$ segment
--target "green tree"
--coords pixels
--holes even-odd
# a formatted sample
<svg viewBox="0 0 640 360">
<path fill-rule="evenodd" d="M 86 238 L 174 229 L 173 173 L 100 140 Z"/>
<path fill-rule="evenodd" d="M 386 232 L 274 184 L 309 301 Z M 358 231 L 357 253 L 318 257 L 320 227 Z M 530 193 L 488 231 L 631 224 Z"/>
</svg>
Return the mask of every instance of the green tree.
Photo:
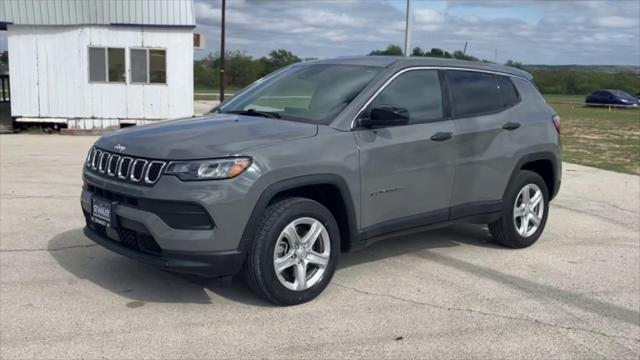
<svg viewBox="0 0 640 360">
<path fill-rule="evenodd" d="M 369 55 L 388 55 L 401 56 L 403 55 L 403 51 L 401 47 L 400 46 L 391 44 L 392 45 L 388 45 L 386 49 L 382 50 L 374 50 L 369 53 Z"/>
<path fill-rule="evenodd" d="M 243 52 L 237 51 L 230 51 L 225 54 L 225 85 L 237 88 L 247 86 L 259 78 L 272 72 L 282 67 L 302 60 L 297 56 L 288 50 L 280 49 L 271 51 L 268 56 L 263 57 L 259 59 L 255 59 Z M 209 53 L 207 56 L 199 60 L 194 61 L 194 87 L 202 89 L 218 89 L 219 83 L 220 55 Z"/>
<path fill-rule="evenodd" d="M 295 55 L 291 52 L 287 50 L 283 49 L 278 49 L 270 52 L 268 56 L 260 58 L 259 62 L 261 63 L 262 67 L 260 71 L 260 75 L 263 76 L 268 74 L 278 69 L 291 64 L 302 61 L 302 59 Z"/>
<path fill-rule="evenodd" d="M 466 54 L 459 50 L 455 50 L 453 54 L 453 58 L 462 60 L 473 61 L 478 61 L 480 60 L 476 57 L 469 55 Z"/>
<path fill-rule="evenodd" d="M 226 56 L 225 77 L 225 85 L 233 85 L 237 87 L 244 87 L 250 84 L 254 81 L 259 78 L 261 72 L 261 68 L 258 62 L 254 61 L 253 58 L 240 51 L 228 52 Z"/>
<path fill-rule="evenodd" d="M 194 61 L 194 88 L 214 88 L 218 87 L 219 83 L 219 56 L 209 53 L 206 57 L 200 60 Z"/>
<path fill-rule="evenodd" d="M 513 60 L 509 60 L 504 64 L 507 66 L 516 67 L 514 68 L 524 69 L 523 64 L 519 62 Z"/>
<path fill-rule="evenodd" d="M 430 51 L 425 54 L 426 56 L 437 57 L 444 57 L 444 53 L 445 53 L 442 49 L 436 48 L 432 48 Z"/>
<path fill-rule="evenodd" d="M 412 52 L 412 56 L 424 56 L 425 54 L 425 52 L 419 47 L 414 47 Z"/>
</svg>

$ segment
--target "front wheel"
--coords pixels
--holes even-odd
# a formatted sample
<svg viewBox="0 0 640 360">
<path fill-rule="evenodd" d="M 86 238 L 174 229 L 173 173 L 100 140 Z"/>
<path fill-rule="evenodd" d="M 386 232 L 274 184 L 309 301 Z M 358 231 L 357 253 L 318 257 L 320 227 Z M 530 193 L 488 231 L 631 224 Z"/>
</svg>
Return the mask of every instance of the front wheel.
<svg viewBox="0 0 640 360">
<path fill-rule="evenodd" d="M 244 274 L 248 284 L 256 294 L 276 304 L 283 305 L 294 305 L 310 301 L 319 295 L 326 287 L 334 274 L 340 247 L 340 242 L 338 225 L 330 211 L 320 203 L 306 198 L 293 197 L 281 200 L 267 208 L 249 250 L 245 263 Z"/>
<path fill-rule="evenodd" d="M 547 187 L 543 179 L 537 173 L 523 169 L 516 176 L 508 188 L 505 196 L 501 218 L 489 225 L 489 230 L 496 241 L 506 246 L 514 248 L 525 248 L 535 243 L 540 236 L 546 224 L 549 210 L 549 197 Z"/>
</svg>

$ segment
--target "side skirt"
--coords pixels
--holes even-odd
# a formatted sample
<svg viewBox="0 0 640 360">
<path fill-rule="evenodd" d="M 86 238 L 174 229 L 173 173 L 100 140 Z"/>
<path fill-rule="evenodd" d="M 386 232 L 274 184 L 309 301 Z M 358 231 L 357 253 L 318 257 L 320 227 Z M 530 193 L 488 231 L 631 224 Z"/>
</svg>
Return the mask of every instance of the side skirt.
<svg viewBox="0 0 640 360">
<path fill-rule="evenodd" d="M 492 201 L 488 202 L 478 202 L 455 206 L 448 209 L 437 210 L 423 214 L 414 215 L 409 217 L 391 220 L 366 228 L 359 232 L 359 241 L 351 243 L 351 250 L 358 250 L 378 241 L 404 236 L 436 229 L 459 223 L 478 224 L 487 224 L 495 221 L 500 218 L 503 205 L 501 201 Z"/>
</svg>

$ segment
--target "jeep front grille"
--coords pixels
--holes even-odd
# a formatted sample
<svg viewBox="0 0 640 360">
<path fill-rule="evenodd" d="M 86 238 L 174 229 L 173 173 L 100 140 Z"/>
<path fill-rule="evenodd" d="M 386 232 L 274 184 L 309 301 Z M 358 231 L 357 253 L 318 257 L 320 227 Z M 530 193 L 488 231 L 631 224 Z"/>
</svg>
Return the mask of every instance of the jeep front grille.
<svg viewBox="0 0 640 360">
<path fill-rule="evenodd" d="M 123 156 L 98 149 L 94 147 L 90 151 L 87 157 L 86 165 L 86 169 L 96 174 L 126 182 L 134 183 L 148 186 L 156 183 L 159 179 L 166 165 L 166 161 L 153 160 Z"/>
</svg>

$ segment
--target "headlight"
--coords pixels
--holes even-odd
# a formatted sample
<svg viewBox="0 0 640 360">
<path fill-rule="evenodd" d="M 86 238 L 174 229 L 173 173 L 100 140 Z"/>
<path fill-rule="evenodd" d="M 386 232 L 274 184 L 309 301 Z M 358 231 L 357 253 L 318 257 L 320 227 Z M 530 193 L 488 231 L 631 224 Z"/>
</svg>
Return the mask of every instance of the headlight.
<svg viewBox="0 0 640 360">
<path fill-rule="evenodd" d="M 619 100 L 623 103 L 629 103 L 629 101 L 625 99 L 621 99 Z"/>
<path fill-rule="evenodd" d="M 247 169 L 251 164 L 251 158 L 245 157 L 240 157 L 236 158 L 215 159 L 207 160 L 179 161 L 174 161 L 169 164 L 164 174 L 174 175 L 184 181 L 205 180 L 213 180 L 233 178 L 239 175 Z"/>
</svg>

